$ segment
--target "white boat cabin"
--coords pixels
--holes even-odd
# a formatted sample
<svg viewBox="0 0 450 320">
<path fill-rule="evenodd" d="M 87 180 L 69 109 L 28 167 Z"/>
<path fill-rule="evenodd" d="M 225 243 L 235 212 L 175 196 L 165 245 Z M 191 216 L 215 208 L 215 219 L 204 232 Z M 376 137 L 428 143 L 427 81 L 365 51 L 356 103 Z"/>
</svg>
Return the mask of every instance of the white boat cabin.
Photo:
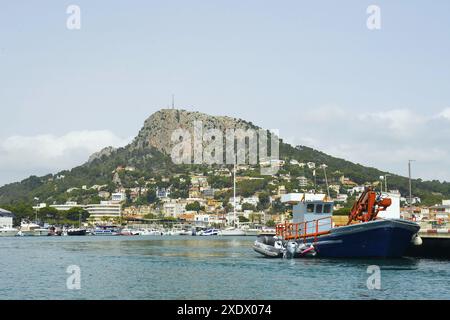
<svg viewBox="0 0 450 320">
<path fill-rule="evenodd" d="M 323 231 L 327 231 L 332 228 L 332 218 L 334 202 L 325 194 L 297 193 L 292 193 L 288 194 L 282 195 L 281 202 L 293 205 L 292 210 L 293 216 L 292 223 L 306 223 L 306 232 L 309 233 L 317 231 L 321 232 Z M 316 219 L 318 225 L 316 230 L 316 222 L 315 224 Z"/>
</svg>

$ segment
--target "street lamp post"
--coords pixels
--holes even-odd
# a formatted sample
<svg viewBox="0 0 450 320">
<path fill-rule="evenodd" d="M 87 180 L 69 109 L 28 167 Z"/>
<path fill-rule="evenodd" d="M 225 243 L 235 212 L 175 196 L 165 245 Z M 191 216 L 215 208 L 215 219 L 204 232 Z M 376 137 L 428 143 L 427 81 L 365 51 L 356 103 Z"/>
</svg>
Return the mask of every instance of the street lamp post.
<svg viewBox="0 0 450 320">
<path fill-rule="evenodd" d="M 39 199 L 40 198 L 36 197 L 33 199 L 36 201 L 35 214 L 35 222 L 36 224 L 38 220 L 37 219 L 38 211 L 39 203 Z"/>
</svg>

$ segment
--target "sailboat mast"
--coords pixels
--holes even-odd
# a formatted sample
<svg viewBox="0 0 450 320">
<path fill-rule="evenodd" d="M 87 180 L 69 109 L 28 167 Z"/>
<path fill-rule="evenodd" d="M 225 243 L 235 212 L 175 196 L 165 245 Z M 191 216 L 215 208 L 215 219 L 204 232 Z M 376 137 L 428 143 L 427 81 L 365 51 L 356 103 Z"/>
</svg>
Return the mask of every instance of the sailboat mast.
<svg viewBox="0 0 450 320">
<path fill-rule="evenodd" d="M 234 219 L 234 223 L 237 227 L 236 218 L 236 162 L 234 163 L 233 176 L 233 207 Z"/>
</svg>

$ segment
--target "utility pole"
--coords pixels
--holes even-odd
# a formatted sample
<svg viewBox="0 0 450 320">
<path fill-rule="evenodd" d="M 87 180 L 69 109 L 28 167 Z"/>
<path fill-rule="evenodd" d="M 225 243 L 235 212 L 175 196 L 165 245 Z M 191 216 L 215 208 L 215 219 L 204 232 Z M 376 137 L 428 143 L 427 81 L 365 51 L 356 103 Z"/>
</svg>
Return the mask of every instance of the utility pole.
<svg viewBox="0 0 450 320">
<path fill-rule="evenodd" d="M 37 223 L 38 219 L 37 221 L 38 217 L 38 212 L 39 202 L 39 198 L 35 197 L 34 199 L 36 202 L 35 217 L 35 223 Z"/>
<path fill-rule="evenodd" d="M 392 175 L 388 174 L 385 174 L 384 179 L 385 177 L 384 181 L 385 179 L 385 192 L 387 193 L 388 192 L 387 183 L 387 177 Z"/>
</svg>

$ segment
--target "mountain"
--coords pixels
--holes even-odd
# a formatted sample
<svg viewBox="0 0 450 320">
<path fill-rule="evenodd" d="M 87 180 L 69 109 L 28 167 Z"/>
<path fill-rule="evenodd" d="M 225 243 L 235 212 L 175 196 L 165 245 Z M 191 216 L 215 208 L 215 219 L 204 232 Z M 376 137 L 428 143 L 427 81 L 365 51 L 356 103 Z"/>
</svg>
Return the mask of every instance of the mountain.
<svg viewBox="0 0 450 320">
<path fill-rule="evenodd" d="M 201 121 L 204 129 L 215 128 L 223 132 L 227 129 L 260 129 L 251 122 L 224 116 L 213 116 L 202 113 L 175 109 L 163 109 L 151 115 L 145 122 L 135 139 L 128 145 L 122 148 L 116 148 L 108 147 L 92 155 L 86 163 L 72 169 L 40 177 L 32 176 L 22 181 L 6 185 L 0 188 L 0 205 L 5 205 L 17 203 L 32 203 L 36 196 L 41 202 L 54 203 L 60 203 L 68 200 L 89 201 L 99 200 L 97 195 L 98 191 L 88 187 L 95 186 L 103 186 L 104 190 L 112 192 L 118 184 L 127 187 L 143 186 L 150 179 L 161 181 L 161 177 L 170 177 L 176 174 L 187 174 L 194 169 L 200 172 L 207 171 L 210 167 L 202 165 L 175 165 L 172 161 L 170 156 L 172 148 L 178 141 L 172 143 L 171 136 L 175 129 L 187 129 L 193 137 L 193 121 Z M 306 146 L 292 146 L 280 140 L 280 159 L 294 159 L 300 162 L 313 162 L 318 165 L 326 163 L 329 183 L 337 183 L 344 176 L 359 184 L 378 182 L 380 176 L 387 173 L 374 168 L 368 167 L 328 155 L 322 152 Z M 450 183 L 442 183 L 438 181 L 423 181 L 416 178 L 413 182 L 414 195 L 419 197 L 431 204 L 439 202 L 444 197 L 450 197 Z M 398 175 L 392 174 L 389 178 L 389 189 L 399 189 L 404 196 L 408 191 L 408 179 Z M 303 175 L 312 180 L 312 171 L 307 169 L 301 169 L 297 166 L 288 164 L 278 172 L 281 174 L 290 172 L 293 176 Z M 323 183 L 323 170 L 316 168 L 317 174 L 316 178 L 319 184 Z M 88 190 L 68 193 L 67 190 L 75 187 L 82 190 L 82 186 L 87 186 Z M 125 171 L 125 167 L 132 168 Z"/>
</svg>

